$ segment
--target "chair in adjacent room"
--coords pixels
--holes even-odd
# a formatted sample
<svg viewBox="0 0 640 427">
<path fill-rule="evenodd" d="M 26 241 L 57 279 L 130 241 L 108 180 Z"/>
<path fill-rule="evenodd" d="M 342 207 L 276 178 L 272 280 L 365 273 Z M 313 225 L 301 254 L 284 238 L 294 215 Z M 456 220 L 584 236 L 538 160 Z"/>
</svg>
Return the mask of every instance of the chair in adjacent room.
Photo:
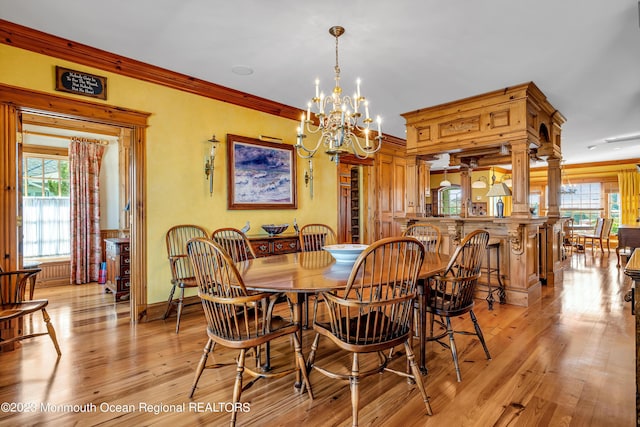
<svg viewBox="0 0 640 427">
<path fill-rule="evenodd" d="M 300 250 L 304 252 L 322 250 L 323 246 L 335 244 L 337 243 L 337 239 L 336 234 L 332 228 L 324 224 L 307 224 L 300 228 L 299 234 Z"/>
<path fill-rule="evenodd" d="M 489 361 L 491 357 L 473 309 L 474 305 L 474 295 L 481 272 L 482 263 L 486 256 L 489 233 L 483 230 L 477 230 L 468 234 L 461 242 L 452 255 L 448 264 L 443 273 L 429 278 L 428 285 L 426 310 L 432 315 L 429 335 L 427 339 L 438 343 L 444 347 L 450 349 L 456 371 L 457 381 L 461 382 L 461 374 L 459 365 L 457 349 L 455 343 L 454 334 L 474 335 L 478 338 Z M 474 326 L 475 332 L 462 331 L 453 329 L 451 319 L 459 317 L 465 313 L 469 313 Z M 445 331 L 434 337 L 435 315 L 441 318 L 437 322 Z M 449 337 L 449 344 L 440 340 Z"/>
<path fill-rule="evenodd" d="M 230 255 L 234 262 L 238 262 L 256 258 L 256 256 L 245 234 L 240 230 L 235 228 L 227 227 L 225 228 L 221 228 L 214 231 L 211 238 L 222 247 Z"/>
<path fill-rule="evenodd" d="M 256 381 L 250 381 L 243 386 L 243 373 L 255 378 L 278 378 L 299 371 L 302 375 L 309 398 L 314 399 L 309 381 L 298 335 L 301 327 L 297 324 L 280 318 L 278 322 L 272 322 L 272 312 L 278 294 L 248 291 L 234 261 L 221 246 L 212 240 L 198 237 L 187 244 L 189 257 L 192 263 L 198 288 L 198 294 L 202 302 L 206 320 L 208 340 L 198 365 L 190 394 L 192 398 L 205 368 L 218 368 L 226 365 L 217 364 L 206 367 L 208 356 L 216 344 L 240 351 L 236 359 L 235 382 L 232 394 L 234 406 L 240 401 L 242 392 Z M 246 351 L 285 336 L 293 337 L 295 357 L 295 365 L 292 369 L 254 370 L 245 366 Z M 237 412 L 232 410 L 231 425 L 235 425 Z M 254 308 L 261 305 L 260 311 Z"/>
<path fill-rule="evenodd" d="M 613 222 L 612 218 L 599 218 L 597 222 L 596 227 L 594 233 L 590 234 L 585 234 L 581 236 L 584 245 L 586 250 L 587 242 L 589 242 L 593 253 L 595 250 L 595 241 L 598 240 L 600 249 L 604 254 L 603 241 L 606 240 L 608 253 L 610 253 L 610 235 Z"/>
<path fill-rule="evenodd" d="M 420 241 L 424 245 L 427 252 L 439 253 L 441 242 L 441 233 L 438 228 L 430 224 L 413 224 L 406 229 L 403 233 L 403 236 L 409 236 L 414 237 Z"/>
<path fill-rule="evenodd" d="M 563 223 L 563 227 L 562 231 L 563 241 L 562 245 L 563 251 L 563 259 L 566 258 L 566 252 L 571 253 L 573 252 L 573 248 L 577 246 L 577 239 L 576 241 L 577 234 L 574 233 L 574 218 L 567 218 Z"/>
<path fill-rule="evenodd" d="M 36 332 L 24 334 L 25 331 L 16 331 L 16 335 L 0 337 L 0 347 L 26 339 L 49 334 L 59 358 L 62 354 L 57 341 L 55 330 L 46 309 L 48 305 L 48 300 L 44 299 L 38 300 L 25 300 L 26 287 L 33 277 L 41 271 L 38 267 L 33 269 L 12 271 L 0 271 L 0 322 L 20 321 L 26 316 L 41 310 L 46 327 L 47 332 Z"/>
<path fill-rule="evenodd" d="M 428 414 L 432 414 L 431 406 L 422 381 L 422 377 L 410 343 L 412 332 L 413 309 L 417 291 L 417 280 L 424 258 L 424 247 L 412 237 L 392 237 L 376 241 L 364 251 L 354 265 L 345 290 L 321 293 L 328 314 L 321 319 L 314 316 L 313 328 L 316 333 L 309 356 L 308 368 L 313 369 L 331 378 L 348 381 L 351 389 L 352 415 L 352 425 L 358 425 L 359 400 L 359 385 L 362 378 L 385 371 L 389 371 L 413 380 L 420 392 Z M 327 338 L 340 349 L 353 354 L 351 363 L 342 370 L 319 365 L 315 360 L 321 337 Z M 384 353 L 400 344 L 404 346 L 411 373 L 388 368 L 391 359 Z M 360 364 L 360 357 L 366 353 L 375 354 L 377 363 L 372 367 L 370 363 Z M 402 396 L 399 401 L 408 397 Z"/>
<path fill-rule="evenodd" d="M 166 244 L 172 277 L 171 282 L 172 286 L 169 295 L 167 309 L 162 319 L 166 319 L 170 314 L 173 308 L 176 307 L 176 333 L 179 333 L 180 320 L 184 304 L 184 289 L 197 287 L 192 267 L 187 255 L 186 248 L 186 244 L 190 239 L 198 237 L 208 237 L 207 231 L 203 228 L 196 225 L 185 224 L 174 226 L 169 229 L 166 234 Z M 174 299 L 176 289 L 180 290 L 178 298 Z"/>
</svg>

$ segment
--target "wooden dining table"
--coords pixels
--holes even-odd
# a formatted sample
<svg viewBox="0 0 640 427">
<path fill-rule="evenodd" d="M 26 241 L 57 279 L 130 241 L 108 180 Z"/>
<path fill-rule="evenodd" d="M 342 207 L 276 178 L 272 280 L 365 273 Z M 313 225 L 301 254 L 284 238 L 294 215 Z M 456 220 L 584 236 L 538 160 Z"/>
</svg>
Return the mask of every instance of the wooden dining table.
<svg viewBox="0 0 640 427">
<path fill-rule="evenodd" d="M 301 326 L 302 314 L 302 303 L 305 294 L 313 294 L 325 291 L 337 290 L 346 288 L 347 282 L 353 266 L 351 263 L 337 263 L 333 257 L 327 251 L 313 251 L 309 252 L 299 252 L 252 259 L 236 263 L 241 274 L 246 288 L 250 290 L 279 293 L 285 293 L 293 305 L 293 321 Z M 419 355 L 421 373 L 426 374 L 425 350 L 426 342 L 425 332 L 426 322 L 426 288 L 425 283 L 427 279 L 443 271 L 447 264 L 449 257 L 427 251 L 419 274 L 418 289 L 418 300 L 419 310 L 418 333 L 420 342 Z M 299 333 L 302 343 L 302 326 Z"/>
</svg>

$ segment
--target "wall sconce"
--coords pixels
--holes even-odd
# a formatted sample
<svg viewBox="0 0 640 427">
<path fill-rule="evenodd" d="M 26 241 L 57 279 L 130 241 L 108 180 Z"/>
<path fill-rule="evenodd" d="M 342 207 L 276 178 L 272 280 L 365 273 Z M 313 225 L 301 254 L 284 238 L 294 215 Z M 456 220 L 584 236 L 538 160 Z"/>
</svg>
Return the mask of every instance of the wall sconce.
<svg viewBox="0 0 640 427">
<path fill-rule="evenodd" d="M 488 186 L 488 182 L 486 177 L 482 176 L 479 179 L 473 182 L 472 183 L 472 188 L 487 188 Z"/>
<path fill-rule="evenodd" d="M 512 178 L 510 174 L 507 174 L 503 176 L 502 181 L 505 184 L 509 187 L 511 188 L 513 184 L 513 182 Z"/>
<path fill-rule="evenodd" d="M 309 159 L 308 164 L 309 162 L 309 169 L 305 171 L 304 179 L 305 183 L 305 187 L 306 186 L 310 188 L 310 198 L 313 199 L 313 166 L 312 159 Z"/>
<path fill-rule="evenodd" d="M 209 185 L 210 197 L 213 193 L 214 166 L 215 157 L 217 145 L 220 141 L 216 139 L 215 134 L 207 141 L 211 143 L 211 147 L 208 155 L 205 156 L 205 161 L 204 170 L 206 178 L 209 180 Z"/>
</svg>

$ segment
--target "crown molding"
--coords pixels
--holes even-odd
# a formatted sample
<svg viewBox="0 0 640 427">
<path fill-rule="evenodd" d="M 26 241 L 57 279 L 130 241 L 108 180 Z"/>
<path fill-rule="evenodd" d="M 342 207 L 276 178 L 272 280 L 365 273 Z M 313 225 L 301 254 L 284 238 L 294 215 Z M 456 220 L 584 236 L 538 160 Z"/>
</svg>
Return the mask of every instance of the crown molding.
<svg viewBox="0 0 640 427">
<path fill-rule="evenodd" d="M 223 86 L 149 64 L 45 33 L 37 30 L 0 19 L 0 43 L 102 70 L 217 100 L 297 121 L 304 111 L 300 109 Z M 397 137 L 385 134 L 385 143 L 405 146 L 405 140 Z"/>
<path fill-rule="evenodd" d="M 0 20 L 0 43 L 87 66 L 179 90 L 286 118 L 298 120 L 302 110 L 266 99 L 155 66 L 78 43 L 42 32 L 4 20 Z"/>
</svg>

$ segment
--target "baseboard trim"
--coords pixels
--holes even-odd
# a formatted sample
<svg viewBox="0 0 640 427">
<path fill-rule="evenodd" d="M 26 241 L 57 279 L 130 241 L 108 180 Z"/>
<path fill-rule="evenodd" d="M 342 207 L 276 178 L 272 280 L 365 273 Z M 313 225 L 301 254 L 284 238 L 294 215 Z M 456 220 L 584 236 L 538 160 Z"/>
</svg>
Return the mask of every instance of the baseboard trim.
<svg viewBox="0 0 640 427">
<path fill-rule="evenodd" d="M 147 305 L 146 314 L 141 321 L 147 322 L 159 320 L 162 320 L 167 308 L 167 302 L 163 301 Z M 202 313 L 202 305 L 199 296 L 188 296 L 190 297 L 185 297 L 184 302 L 183 314 L 200 311 Z M 175 319 L 175 309 L 170 315 Z"/>
</svg>

